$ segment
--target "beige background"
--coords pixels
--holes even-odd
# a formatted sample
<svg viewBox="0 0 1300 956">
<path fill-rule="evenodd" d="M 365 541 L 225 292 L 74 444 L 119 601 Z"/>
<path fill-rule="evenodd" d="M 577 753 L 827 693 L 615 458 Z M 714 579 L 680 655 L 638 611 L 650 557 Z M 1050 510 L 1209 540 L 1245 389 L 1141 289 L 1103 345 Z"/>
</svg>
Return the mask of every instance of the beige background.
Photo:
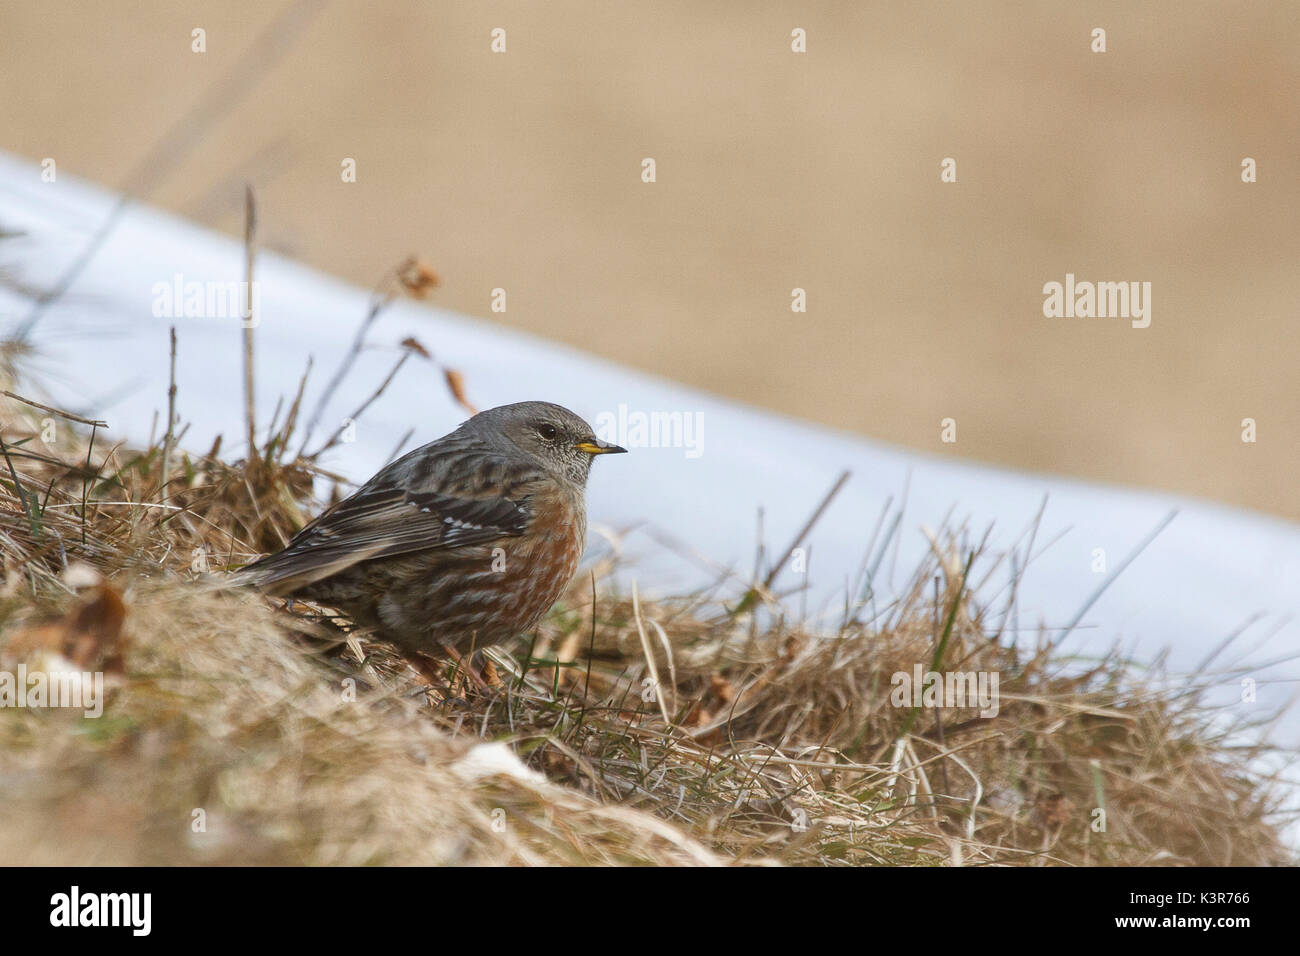
<svg viewBox="0 0 1300 956">
<path fill-rule="evenodd" d="M 241 229 L 242 182 L 256 184 L 266 244 L 367 286 L 409 252 L 419 252 L 444 278 L 437 302 L 751 403 L 940 454 L 1191 493 L 1299 518 L 1300 397 L 1297 393 L 1300 4 L 906 4 L 341 2 L 298 13 L 280 59 L 265 51 L 243 70 L 238 59 L 291 4 L 276 2 L 39 3 L 0 5 L 0 147 L 116 188 L 132 188 L 174 212 L 236 235 Z M 1119 319 L 1044 319 L 1041 288 L 1069 271 L 1081 279 L 1153 282 L 1153 325 L 1139 331 Z M 939 444 L 939 420 L 957 419 L 959 443 Z M 490 289 L 508 289 L 508 314 L 489 313 Z M 939 161 L 956 157 L 959 183 L 940 184 Z M 359 183 L 340 183 L 341 158 L 357 158 Z M 1092 27 L 1107 29 L 1109 53 L 1089 52 Z M 1242 157 L 1259 161 L 1259 183 L 1240 182 Z M 790 290 L 808 290 L 808 314 L 790 313 Z M 1245 416 L 1259 421 L 1258 445 L 1239 441 Z M 807 29 L 808 53 L 790 53 L 790 30 Z M 508 53 L 490 53 L 489 32 L 506 28 Z M 640 161 L 656 158 L 658 183 L 640 183 Z M 190 52 L 192 28 L 207 29 L 207 53 Z"/>
</svg>

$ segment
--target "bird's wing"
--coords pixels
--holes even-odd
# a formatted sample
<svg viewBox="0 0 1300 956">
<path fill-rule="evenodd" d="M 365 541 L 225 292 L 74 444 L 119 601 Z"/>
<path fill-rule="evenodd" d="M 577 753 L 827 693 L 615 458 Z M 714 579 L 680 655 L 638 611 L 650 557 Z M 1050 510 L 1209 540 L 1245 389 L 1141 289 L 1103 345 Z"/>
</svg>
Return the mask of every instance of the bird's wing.
<svg viewBox="0 0 1300 956">
<path fill-rule="evenodd" d="M 372 482 L 307 525 L 282 551 L 242 568 L 241 577 L 272 593 L 285 595 L 361 562 L 427 550 L 468 547 L 524 534 L 531 514 L 527 495 L 516 497 L 468 497 L 436 491 L 411 491 L 394 484 Z"/>
</svg>

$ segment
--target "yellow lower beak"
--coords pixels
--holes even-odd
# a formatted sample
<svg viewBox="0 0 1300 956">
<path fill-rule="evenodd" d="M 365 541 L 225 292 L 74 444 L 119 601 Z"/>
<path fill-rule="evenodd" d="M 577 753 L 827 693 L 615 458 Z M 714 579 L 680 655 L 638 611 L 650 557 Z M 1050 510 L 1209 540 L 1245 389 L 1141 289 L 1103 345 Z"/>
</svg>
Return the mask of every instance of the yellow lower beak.
<svg viewBox="0 0 1300 956">
<path fill-rule="evenodd" d="M 575 445 L 576 449 L 591 455 L 597 455 L 613 453 L 626 453 L 628 450 L 620 446 L 593 439 L 579 442 Z"/>
</svg>

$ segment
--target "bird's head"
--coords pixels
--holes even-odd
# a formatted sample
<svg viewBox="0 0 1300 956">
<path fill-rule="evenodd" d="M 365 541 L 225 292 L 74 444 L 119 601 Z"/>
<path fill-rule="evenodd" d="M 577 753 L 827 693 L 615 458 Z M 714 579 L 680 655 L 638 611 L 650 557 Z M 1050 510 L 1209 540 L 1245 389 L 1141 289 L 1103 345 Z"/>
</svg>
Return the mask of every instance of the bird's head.
<svg viewBox="0 0 1300 956">
<path fill-rule="evenodd" d="M 480 412 L 469 424 L 481 425 L 502 437 L 536 461 L 547 471 L 559 477 L 565 477 L 581 486 L 586 484 L 592 460 L 599 455 L 627 452 L 625 448 L 599 440 L 590 425 L 574 412 L 553 403 L 534 401 L 503 406 Z"/>
</svg>

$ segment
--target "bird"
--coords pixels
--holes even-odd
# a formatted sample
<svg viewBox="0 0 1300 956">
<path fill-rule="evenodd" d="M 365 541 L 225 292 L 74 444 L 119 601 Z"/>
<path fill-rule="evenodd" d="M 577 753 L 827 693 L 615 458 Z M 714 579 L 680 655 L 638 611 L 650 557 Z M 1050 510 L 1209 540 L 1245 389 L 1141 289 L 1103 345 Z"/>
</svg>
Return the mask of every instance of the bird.
<svg viewBox="0 0 1300 956">
<path fill-rule="evenodd" d="M 595 456 L 626 452 L 626 448 L 597 439 L 589 423 L 569 409 L 544 401 L 529 401 L 483 410 L 448 434 L 393 461 L 351 494 L 304 527 L 283 549 L 240 569 L 240 580 L 275 596 L 304 599 L 333 607 L 404 651 L 430 658 L 459 658 L 530 630 L 558 598 L 575 573 L 586 544 L 585 487 Z"/>
</svg>

